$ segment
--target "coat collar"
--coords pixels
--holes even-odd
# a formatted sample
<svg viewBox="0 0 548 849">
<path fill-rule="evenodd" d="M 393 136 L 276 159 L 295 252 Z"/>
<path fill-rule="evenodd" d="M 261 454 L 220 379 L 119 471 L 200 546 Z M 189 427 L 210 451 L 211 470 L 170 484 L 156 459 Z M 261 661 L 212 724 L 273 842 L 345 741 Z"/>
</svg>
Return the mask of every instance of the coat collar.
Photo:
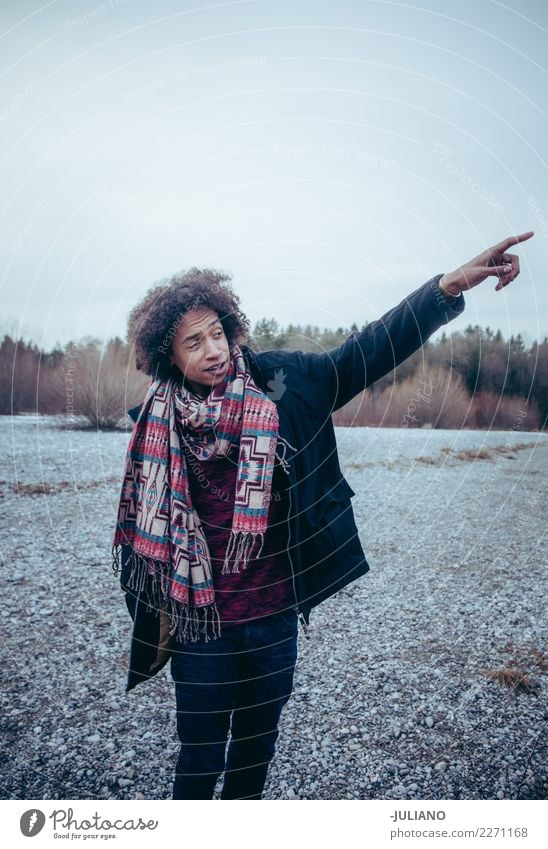
<svg viewBox="0 0 548 849">
<path fill-rule="evenodd" d="M 262 391 L 266 391 L 266 384 L 265 384 L 263 372 L 260 365 L 259 358 L 256 352 L 246 345 L 240 345 L 244 358 L 249 368 L 254 381 Z"/>
</svg>

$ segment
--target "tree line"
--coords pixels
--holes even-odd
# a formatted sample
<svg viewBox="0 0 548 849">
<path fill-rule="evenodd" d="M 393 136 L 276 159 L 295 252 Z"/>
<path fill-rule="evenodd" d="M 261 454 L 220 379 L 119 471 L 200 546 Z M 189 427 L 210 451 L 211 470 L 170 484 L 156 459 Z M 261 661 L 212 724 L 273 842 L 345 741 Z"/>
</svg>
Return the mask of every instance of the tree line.
<svg viewBox="0 0 548 849">
<path fill-rule="evenodd" d="M 334 423 L 343 426 L 365 426 L 516 429 L 531 430 L 545 429 L 548 419 L 548 337 L 527 347 L 520 335 L 505 339 L 500 331 L 468 325 L 464 330 L 442 335 L 435 341 L 429 341 L 418 351 L 334 414 Z M 107 428 L 124 427 L 126 410 L 142 401 L 150 382 L 148 376 L 136 371 L 128 345 L 119 336 L 105 342 L 95 337 L 86 337 L 46 351 L 31 343 L 5 334 L 0 344 L 0 414 L 38 413 L 63 416 L 68 425 Z M 275 319 L 264 318 L 254 325 L 248 344 L 258 352 L 275 348 L 316 352 L 332 350 L 362 327 L 327 329 L 311 325 L 290 324 L 283 328 Z"/>
<path fill-rule="evenodd" d="M 463 428 L 533 430 L 545 429 L 548 421 L 548 338 L 527 348 L 520 333 L 505 340 L 501 331 L 469 324 L 463 331 L 445 332 L 435 341 L 429 341 L 410 357 L 334 414 L 335 425 L 347 426 Z M 342 343 L 350 334 L 365 329 L 354 324 L 350 328 L 324 329 L 311 325 L 289 325 L 283 329 L 275 319 L 263 319 L 255 325 L 251 339 L 252 345 L 259 351 L 271 348 L 299 349 L 306 351 L 326 351 Z"/>
</svg>

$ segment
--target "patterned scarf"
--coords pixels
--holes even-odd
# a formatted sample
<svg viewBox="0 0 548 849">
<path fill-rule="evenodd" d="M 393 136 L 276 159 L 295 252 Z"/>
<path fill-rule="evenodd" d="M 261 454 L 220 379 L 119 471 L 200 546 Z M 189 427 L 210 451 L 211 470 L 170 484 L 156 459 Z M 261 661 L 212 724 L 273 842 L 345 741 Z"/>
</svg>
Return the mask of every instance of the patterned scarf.
<svg viewBox="0 0 548 849">
<path fill-rule="evenodd" d="M 220 622 L 216 605 L 210 555 L 200 520 L 191 500 L 186 452 L 206 461 L 229 454 L 234 447 L 238 446 L 238 467 L 231 533 L 221 574 L 225 575 L 246 568 L 251 558 L 260 556 L 267 527 L 271 488 L 278 437 L 278 408 L 256 385 L 246 365 L 241 349 L 235 344 L 231 349 L 230 366 L 224 379 L 203 398 L 172 378 L 153 382 L 149 388 L 128 445 L 124 476 L 112 549 L 114 571 L 119 572 L 122 545 L 130 547 L 128 589 L 143 593 L 150 608 L 166 610 L 170 618 L 170 632 L 180 642 L 196 642 L 202 633 L 206 641 L 220 636 Z M 285 448 L 280 459 L 286 469 Z"/>
</svg>

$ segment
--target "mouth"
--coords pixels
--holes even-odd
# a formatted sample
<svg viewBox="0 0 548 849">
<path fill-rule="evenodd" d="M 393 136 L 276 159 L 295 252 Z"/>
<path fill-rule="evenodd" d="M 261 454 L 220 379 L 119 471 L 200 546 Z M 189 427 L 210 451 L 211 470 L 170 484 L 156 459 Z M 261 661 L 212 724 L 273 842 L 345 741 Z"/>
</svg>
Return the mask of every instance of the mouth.
<svg viewBox="0 0 548 849">
<path fill-rule="evenodd" d="M 222 370 L 225 366 L 226 364 L 226 360 L 221 363 L 204 370 L 207 373 L 213 374 L 218 372 Z"/>
</svg>

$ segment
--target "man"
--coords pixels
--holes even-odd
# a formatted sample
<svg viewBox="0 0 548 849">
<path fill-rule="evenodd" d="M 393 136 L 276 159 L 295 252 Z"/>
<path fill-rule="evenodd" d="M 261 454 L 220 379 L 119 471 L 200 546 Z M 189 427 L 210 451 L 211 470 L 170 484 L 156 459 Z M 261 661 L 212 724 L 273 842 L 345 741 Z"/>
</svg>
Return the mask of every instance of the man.
<svg viewBox="0 0 548 849">
<path fill-rule="evenodd" d="M 331 414 L 423 345 L 432 333 L 464 310 L 463 291 L 497 275 L 499 291 L 519 275 L 519 260 L 508 249 L 534 235 L 530 232 L 502 241 L 454 271 L 433 277 L 380 319 L 329 352 L 278 351 L 256 353 L 243 343 L 249 326 L 225 274 L 194 269 L 150 290 L 129 316 L 128 337 L 136 352 L 136 366 L 154 378 L 142 405 L 130 411 L 135 423 L 128 449 L 113 550 L 134 625 L 127 690 L 154 675 L 170 658 L 177 703 L 177 728 L 181 744 L 173 789 L 173 799 L 211 799 L 217 779 L 225 771 L 222 799 L 260 799 L 275 745 L 281 711 L 291 694 L 297 651 L 297 619 L 306 631 L 311 609 L 368 571 L 349 500 L 354 494 L 340 471 Z"/>
</svg>

